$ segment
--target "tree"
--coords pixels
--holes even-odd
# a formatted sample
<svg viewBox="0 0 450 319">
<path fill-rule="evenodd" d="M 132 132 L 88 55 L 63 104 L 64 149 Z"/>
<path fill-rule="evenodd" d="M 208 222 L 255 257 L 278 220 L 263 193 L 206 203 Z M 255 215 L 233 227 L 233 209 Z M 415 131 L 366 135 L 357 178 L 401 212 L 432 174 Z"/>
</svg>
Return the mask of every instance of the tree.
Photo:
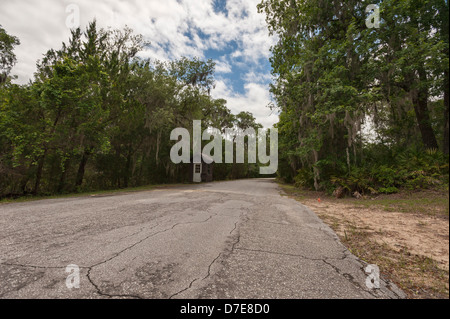
<svg viewBox="0 0 450 319">
<path fill-rule="evenodd" d="M 236 118 L 226 106 L 227 101 L 223 99 L 216 99 L 218 100 L 213 100 L 211 104 L 207 105 L 202 111 L 205 117 L 205 122 L 206 120 L 205 126 L 215 128 L 221 130 L 221 133 L 224 134 L 226 129 L 231 129 L 235 124 Z"/>
<path fill-rule="evenodd" d="M 9 35 L 0 24 L 0 85 L 6 82 L 12 68 L 17 61 L 14 51 L 15 46 L 20 45 L 20 41 L 17 37 Z"/>
<path fill-rule="evenodd" d="M 67 124 L 67 128 L 62 131 L 53 131 L 54 135 L 59 137 L 67 147 L 58 149 L 63 151 L 66 164 L 61 164 L 62 169 L 59 190 L 64 188 L 67 167 L 72 157 L 78 157 L 79 163 L 74 186 L 78 188 L 82 185 L 86 166 L 90 157 L 96 149 L 104 149 L 105 145 L 109 144 L 109 137 L 105 133 L 106 129 L 126 112 L 127 100 L 129 93 L 127 85 L 132 60 L 141 47 L 142 41 L 141 36 L 133 36 L 131 29 L 119 30 L 98 30 L 95 20 L 88 25 L 83 33 L 80 28 L 73 30 L 68 44 L 64 43 L 61 50 L 50 50 L 38 65 L 37 82 L 44 92 L 44 100 L 51 105 L 50 110 L 58 109 L 62 107 L 68 111 L 62 115 L 69 121 L 63 123 L 56 119 L 55 121 L 61 129 Z M 38 176 L 42 175 L 42 166 L 38 170 Z M 53 105 L 59 101 L 64 104 L 59 106 Z M 69 94 L 66 98 L 60 94 Z M 54 115 L 59 118 L 60 113 Z"/>
<path fill-rule="evenodd" d="M 365 161 L 366 143 L 362 128 L 364 124 L 371 126 L 370 138 L 376 137 L 379 145 L 388 145 L 389 150 L 414 148 L 419 143 L 423 149 L 437 149 L 439 144 L 436 129 L 444 124 L 443 142 L 448 139 L 448 3 L 444 0 L 422 1 L 418 0 L 356 1 L 328 1 L 263 0 L 258 6 L 259 11 L 265 13 L 270 32 L 277 35 L 279 40 L 272 50 L 272 72 L 277 78 L 271 89 L 281 113 L 278 127 L 280 131 L 280 144 L 286 150 L 281 158 L 288 167 L 282 171 L 292 177 L 301 169 L 301 175 L 313 183 L 316 189 L 329 186 L 331 177 L 349 174 Z M 379 29 L 369 29 L 366 25 L 366 6 L 374 3 L 379 5 L 382 19 Z M 437 115 L 435 102 L 443 98 L 444 113 Z"/>
<path fill-rule="evenodd" d="M 136 57 L 143 44 L 142 37 L 134 35 L 131 29 L 115 30 L 102 30 L 93 20 L 83 31 L 79 28 L 72 30 L 70 39 L 58 49 L 50 49 L 37 64 L 37 70 L 33 81 L 25 85 L 18 85 L 8 82 L 0 88 L 0 196 L 27 194 L 48 194 L 96 189 L 120 188 L 155 183 L 188 181 L 189 171 L 185 166 L 173 164 L 170 159 L 170 132 L 177 127 L 191 128 L 193 120 L 202 120 L 205 127 L 213 126 L 222 131 L 237 125 L 257 127 L 254 117 L 247 113 L 240 114 L 237 119 L 226 106 L 226 100 L 212 98 L 209 93 L 214 84 L 214 62 L 185 58 L 169 62 L 143 60 Z M 232 168 L 224 165 L 223 178 L 229 177 Z"/>
<path fill-rule="evenodd" d="M 42 154 L 43 150 L 41 146 L 45 137 L 41 133 L 41 129 L 45 124 L 40 111 L 38 102 L 32 88 L 26 85 L 22 86 L 12 84 L 0 91 L 0 196 L 6 194 L 22 194 L 30 192 L 29 185 L 35 175 L 35 171 L 38 161 Z"/>
</svg>

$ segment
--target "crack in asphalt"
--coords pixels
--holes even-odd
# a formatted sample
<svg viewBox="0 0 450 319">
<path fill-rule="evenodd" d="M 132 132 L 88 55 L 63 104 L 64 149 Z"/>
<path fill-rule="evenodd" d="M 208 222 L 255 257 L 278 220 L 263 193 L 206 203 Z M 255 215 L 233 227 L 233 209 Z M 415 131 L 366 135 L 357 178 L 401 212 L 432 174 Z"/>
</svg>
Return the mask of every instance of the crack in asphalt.
<svg viewBox="0 0 450 319">
<path fill-rule="evenodd" d="M 268 221 L 261 219 L 253 218 L 250 220 L 258 221 L 262 222 L 267 223 L 278 225 L 287 226 L 291 226 L 293 225 L 281 223 L 278 222 Z"/>
<path fill-rule="evenodd" d="M 215 262 L 222 256 L 223 252 L 221 252 L 209 265 L 207 275 L 200 281 L 203 281 L 210 277 L 211 275 L 211 269 Z M 169 299 L 171 299 L 176 296 L 192 288 L 194 283 L 199 280 L 201 279 L 197 278 L 196 277 L 189 285 L 189 286 L 182 290 L 172 295 Z M 236 230 L 242 216 L 247 215 L 243 213 L 240 216 L 238 221 L 236 222 L 235 223 L 233 228 L 230 232 L 230 235 L 232 235 Z M 231 250 L 232 252 L 234 248 L 234 244 Z"/>
<path fill-rule="evenodd" d="M 393 299 L 389 296 L 388 296 L 380 290 L 371 290 L 368 288 L 366 288 L 356 281 L 353 276 L 347 273 L 342 273 L 342 271 L 336 266 L 329 263 L 325 260 L 323 260 L 323 262 L 334 269 L 337 273 L 345 278 L 355 286 L 360 289 L 368 293 L 374 297 L 376 298 L 380 296 L 379 292 L 377 295 L 377 291 L 380 291 L 382 295 L 391 299 Z M 379 280 L 385 283 L 386 289 L 387 289 L 396 296 L 400 299 L 404 298 L 395 291 L 391 289 L 391 283 L 383 278 L 380 277 Z M 365 275 L 365 269 L 364 265 L 361 265 L 360 271 L 364 273 Z M 357 261 L 361 263 L 360 259 Z"/>
<path fill-rule="evenodd" d="M 98 295 L 110 298 L 129 298 L 142 299 L 142 297 L 133 295 L 110 294 L 103 292 L 100 288 L 94 281 L 91 275 L 91 271 L 96 267 L 109 262 L 118 257 L 125 252 L 132 249 L 147 240 L 153 237 L 158 235 L 172 230 L 181 225 L 185 225 L 206 223 L 218 214 L 211 214 L 206 220 L 195 222 L 189 222 L 177 223 L 166 229 L 151 234 L 129 246 L 116 253 L 109 258 L 93 265 L 89 266 L 80 266 L 79 269 L 84 269 L 88 271 L 86 276 L 89 282 L 95 289 Z M 13 267 L 30 268 L 37 269 L 65 269 L 67 266 L 60 267 L 56 266 L 41 266 L 20 264 L 8 263 L 0 263 L 0 265 L 8 266 Z M 141 230 L 131 235 L 124 237 L 125 238 L 132 237 L 144 231 L 145 227 L 144 226 Z M 161 224 L 158 224 L 146 230 L 149 231 L 157 227 Z M 192 287 L 193 284 L 197 279 L 190 283 L 190 286 L 184 290 L 187 290 Z M 183 291 L 173 295 L 174 296 L 183 292 Z"/>
<path fill-rule="evenodd" d="M 68 266 L 67 265 L 62 267 L 54 266 L 46 266 L 28 265 L 23 264 L 5 263 L 0 263 L 0 265 L 14 267 L 28 268 L 39 269 L 64 269 Z M 81 269 L 89 269 L 89 267 L 78 267 Z"/>
<path fill-rule="evenodd" d="M 116 238 L 115 242 L 119 242 L 123 240 L 128 238 L 133 237 L 141 233 L 145 230 L 145 227 L 140 227 L 142 228 L 138 231 L 132 234 L 119 238 L 118 241 Z"/>
<path fill-rule="evenodd" d="M 386 288 L 390 291 L 400 299 L 406 298 L 405 297 L 399 294 L 395 291 L 392 288 L 392 282 L 388 281 L 386 281 Z"/>
<path fill-rule="evenodd" d="M 133 248 L 150 238 L 160 233 L 154 233 L 135 243 L 116 253 L 111 257 L 103 261 L 88 267 L 86 268 L 93 268 L 108 262 L 116 258 L 122 254 L 123 253 Z M 157 224 L 149 229 L 149 231 L 159 226 L 159 224 Z"/>
<path fill-rule="evenodd" d="M 123 298 L 136 298 L 143 299 L 139 296 L 123 295 L 115 295 L 103 293 L 100 288 L 96 285 L 91 277 L 91 273 L 92 269 L 100 265 L 107 263 L 116 258 L 126 251 L 132 249 L 138 245 L 149 239 L 158 235 L 174 229 L 178 226 L 182 225 L 199 224 L 205 223 L 212 219 L 213 217 L 219 214 L 211 214 L 206 220 L 197 222 L 191 222 L 177 223 L 171 227 L 161 231 L 154 233 L 135 243 L 122 250 L 106 260 L 89 267 L 85 267 L 89 269 L 88 270 L 87 277 L 89 281 L 94 287 L 97 291 L 97 293 L 103 296 L 111 297 L 112 298 L 116 297 Z M 157 224 L 148 230 L 151 230 L 159 226 L 161 224 Z M 191 283 L 189 287 L 184 290 L 188 290 L 198 278 Z M 181 293 L 182 291 L 172 295 L 169 299 L 176 295 Z"/>
<path fill-rule="evenodd" d="M 91 272 L 92 268 L 89 268 L 86 276 L 91 285 L 93 286 L 96 291 L 97 294 L 104 297 L 113 298 L 122 298 L 139 299 L 143 299 L 142 297 L 135 295 L 126 295 L 110 294 L 102 292 L 100 288 L 96 283 L 92 280 L 90 272 Z"/>
<path fill-rule="evenodd" d="M 374 292 L 366 289 L 358 282 L 357 282 L 353 276 L 347 273 L 343 273 L 339 268 L 328 262 L 328 260 L 344 260 L 350 256 L 351 254 L 346 247 L 342 245 L 340 239 L 336 236 L 334 236 L 327 231 L 327 229 L 319 228 L 320 231 L 326 234 L 330 237 L 336 242 L 343 246 L 342 254 L 342 257 L 334 258 L 329 257 L 319 258 L 313 258 L 298 254 L 294 254 L 277 252 L 259 249 L 251 249 L 240 247 L 235 247 L 240 243 L 241 237 L 239 233 L 236 242 L 232 245 L 231 252 L 232 254 L 235 250 L 244 251 L 248 251 L 260 253 L 265 253 L 300 258 L 312 261 L 322 262 L 331 267 L 334 271 L 348 280 L 351 284 L 360 289 L 370 294 L 374 297 L 380 297 Z M 270 222 L 265 220 L 259 219 L 247 218 L 247 221 L 255 220 L 270 223 L 279 224 L 281 223 Z M 387 289 L 393 293 L 398 297 L 400 297 L 397 293 L 389 288 L 389 283 L 386 284 Z M 220 257 L 220 254 L 213 262 L 210 266 Z M 362 271 L 364 272 L 364 267 L 362 267 Z M 289 226 L 284 224 L 280 225 Z"/>
<path fill-rule="evenodd" d="M 307 257 L 303 255 L 293 254 L 278 252 L 269 251 L 258 249 L 239 248 L 235 248 L 235 250 L 246 251 L 257 252 L 262 253 L 266 253 L 270 254 L 287 256 L 292 257 L 300 257 L 300 258 L 309 260 L 314 261 L 322 261 L 322 259 L 318 259 Z"/>
<path fill-rule="evenodd" d="M 208 267 L 208 272 L 206 276 L 202 279 L 202 281 L 207 279 L 211 274 L 211 268 L 214 263 L 220 258 L 223 253 L 222 251 L 210 264 Z M 235 230 L 237 229 L 237 226 L 239 222 L 238 220 L 235 224 L 234 228 L 230 231 L 230 235 L 232 235 Z"/>
<path fill-rule="evenodd" d="M 330 263 L 325 260 L 322 260 L 325 264 L 332 268 L 336 273 L 345 278 L 352 284 L 356 287 L 368 293 L 374 297 L 377 297 L 377 294 L 372 291 L 369 290 L 364 288 L 359 282 L 357 282 L 353 276 L 347 273 L 342 273 L 342 271 L 336 266 Z"/>
<path fill-rule="evenodd" d="M 208 279 L 206 278 L 210 277 L 211 273 L 211 268 L 214 263 L 221 257 L 222 253 L 222 252 L 209 264 L 208 268 L 208 272 L 206 276 L 202 279 L 202 281 Z"/>
<path fill-rule="evenodd" d="M 370 294 L 374 297 L 380 297 L 374 292 L 364 288 L 353 276 L 347 273 L 343 273 L 338 267 L 328 262 L 328 260 L 344 260 L 349 256 L 345 256 L 342 258 L 332 258 L 328 257 L 324 258 L 315 258 L 307 257 L 303 255 L 284 253 L 255 249 L 239 248 L 235 248 L 232 250 L 247 251 L 262 253 L 266 253 L 270 254 L 287 256 L 300 258 L 312 261 L 322 262 L 331 267 L 334 271 L 348 280 L 352 284 L 356 287 Z M 386 282 L 386 288 L 400 298 L 398 294 L 389 287 L 390 283 Z M 360 270 L 364 272 L 364 267 Z"/>
<path fill-rule="evenodd" d="M 178 295 L 179 295 L 184 292 L 192 288 L 193 284 L 198 280 L 200 279 L 197 278 L 192 281 L 191 282 L 188 287 L 170 296 L 169 299 L 171 299 Z"/>
</svg>

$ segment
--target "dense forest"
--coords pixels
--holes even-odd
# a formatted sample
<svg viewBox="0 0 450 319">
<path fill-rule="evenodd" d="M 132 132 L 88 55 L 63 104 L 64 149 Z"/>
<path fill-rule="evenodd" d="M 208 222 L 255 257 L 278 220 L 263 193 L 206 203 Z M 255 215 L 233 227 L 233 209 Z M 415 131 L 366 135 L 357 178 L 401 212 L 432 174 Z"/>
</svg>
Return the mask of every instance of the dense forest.
<svg viewBox="0 0 450 319">
<path fill-rule="evenodd" d="M 245 129 L 262 127 L 248 111 L 233 115 L 227 107 L 225 99 L 212 99 L 210 92 L 214 84 L 214 62 L 183 58 L 172 62 L 162 62 L 139 59 L 136 54 L 146 46 L 141 36 L 134 35 L 131 29 L 115 30 L 99 29 L 95 20 L 84 31 L 80 29 L 72 30 L 70 40 L 58 50 L 50 49 L 38 63 L 33 81 L 25 85 L 13 84 L 10 72 L 17 60 L 13 50 L 21 41 L 0 27 L 1 78 L 0 89 L 0 197 L 43 194 L 49 194 L 132 187 L 151 184 L 189 182 L 189 165 L 174 165 L 170 159 L 170 151 L 175 142 L 170 142 L 170 133 L 175 128 L 192 128 L 193 120 L 201 120 L 204 128 L 212 127 L 223 131 L 228 128 Z M 253 177 L 257 177 L 259 173 L 259 164 L 216 164 L 215 171 L 215 180 Z"/>
<path fill-rule="evenodd" d="M 265 15 L 269 30 L 279 40 L 272 49 L 271 66 L 275 80 L 272 84 L 273 108 L 280 114 L 280 122 L 276 125 L 279 135 L 279 178 L 289 183 L 338 195 L 395 193 L 402 189 L 449 188 L 449 75 L 448 0 L 348 0 L 263 0 L 258 6 L 259 12 Z M 122 188 L 158 183 L 187 182 L 187 167 L 170 162 L 170 132 L 176 127 L 191 128 L 193 120 L 202 120 L 205 128 L 261 128 L 251 113 L 232 114 L 223 99 L 213 99 L 210 94 L 214 84 L 214 61 L 184 58 L 169 63 L 139 59 L 136 54 L 146 46 L 143 38 L 128 30 L 100 30 L 94 21 L 84 30 L 73 30 L 70 40 L 59 49 L 48 51 L 38 63 L 34 79 L 25 85 L 13 84 L 12 68 L 17 61 L 13 50 L 21 41 L 0 27 L 0 197 L 28 194 L 48 194 L 101 189 Z M 215 169 L 215 179 L 259 177 L 259 164 L 219 164 Z M 381 20 L 378 28 L 367 27 L 367 6 L 378 4 Z"/>
<path fill-rule="evenodd" d="M 281 114 L 278 126 L 280 137 L 279 147 L 280 159 L 279 176 L 288 182 L 294 182 L 299 186 L 332 192 L 339 196 L 347 194 L 394 193 L 402 189 L 442 187 L 448 190 L 449 116 L 449 49 L 448 0 L 396 0 L 370 1 L 350 0 L 346 1 L 324 0 L 263 0 L 258 6 L 259 13 L 265 14 L 270 33 L 280 39 L 272 49 L 271 63 L 276 80 L 270 88 Z M 366 21 L 370 16 L 367 7 L 374 4 L 378 5 L 380 15 L 379 28 L 369 28 Z"/>
</svg>

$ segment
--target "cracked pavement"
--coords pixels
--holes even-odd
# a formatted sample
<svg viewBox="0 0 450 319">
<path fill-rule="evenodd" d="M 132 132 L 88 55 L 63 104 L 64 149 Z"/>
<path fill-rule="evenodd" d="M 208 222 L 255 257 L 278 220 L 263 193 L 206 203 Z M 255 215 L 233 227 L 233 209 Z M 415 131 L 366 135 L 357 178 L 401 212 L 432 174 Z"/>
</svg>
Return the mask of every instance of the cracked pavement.
<svg viewBox="0 0 450 319">
<path fill-rule="evenodd" d="M 404 294 L 395 285 L 382 279 L 380 289 L 371 290 L 366 287 L 365 263 L 353 256 L 340 242 L 334 232 L 309 209 L 292 199 L 281 196 L 277 184 L 271 179 L 256 179 L 167 188 L 157 190 L 101 196 L 56 199 L 0 205 L 0 298 L 80 298 L 229 299 L 372 298 L 405 298 Z M 80 266 L 80 289 L 66 288 L 66 267 L 73 264 Z"/>
</svg>

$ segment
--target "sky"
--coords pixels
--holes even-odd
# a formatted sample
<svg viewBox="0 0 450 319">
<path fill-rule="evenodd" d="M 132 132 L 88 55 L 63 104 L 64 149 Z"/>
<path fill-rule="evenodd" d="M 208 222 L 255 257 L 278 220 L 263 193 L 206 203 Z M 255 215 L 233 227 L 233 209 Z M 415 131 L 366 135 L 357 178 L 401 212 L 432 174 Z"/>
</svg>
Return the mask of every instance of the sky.
<svg viewBox="0 0 450 319">
<path fill-rule="evenodd" d="M 100 27 L 122 28 L 127 26 L 134 30 L 135 34 L 140 34 L 152 44 L 139 53 L 140 57 L 165 61 L 184 57 L 197 57 L 204 60 L 213 59 L 216 63 L 216 87 L 211 93 L 214 98 L 225 98 L 228 102 L 227 107 L 235 114 L 244 111 L 252 112 L 258 122 L 269 128 L 278 121 L 278 116 L 267 107 L 271 100 L 269 85 L 272 79 L 269 59 L 271 55 L 270 48 L 277 40 L 269 35 L 264 14 L 258 14 L 256 6 L 261 0 L 75 0 L 0 0 L 0 23 L 8 33 L 18 37 L 22 44 L 15 49 L 18 62 L 11 73 L 18 76 L 17 83 L 27 83 L 33 76 L 37 61 L 51 48 L 60 49 L 62 42 L 68 42 L 71 27 L 78 21 L 73 19 L 75 10 L 79 10 L 79 23 L 83 28 L 95 18 Z"/>
</svg>

